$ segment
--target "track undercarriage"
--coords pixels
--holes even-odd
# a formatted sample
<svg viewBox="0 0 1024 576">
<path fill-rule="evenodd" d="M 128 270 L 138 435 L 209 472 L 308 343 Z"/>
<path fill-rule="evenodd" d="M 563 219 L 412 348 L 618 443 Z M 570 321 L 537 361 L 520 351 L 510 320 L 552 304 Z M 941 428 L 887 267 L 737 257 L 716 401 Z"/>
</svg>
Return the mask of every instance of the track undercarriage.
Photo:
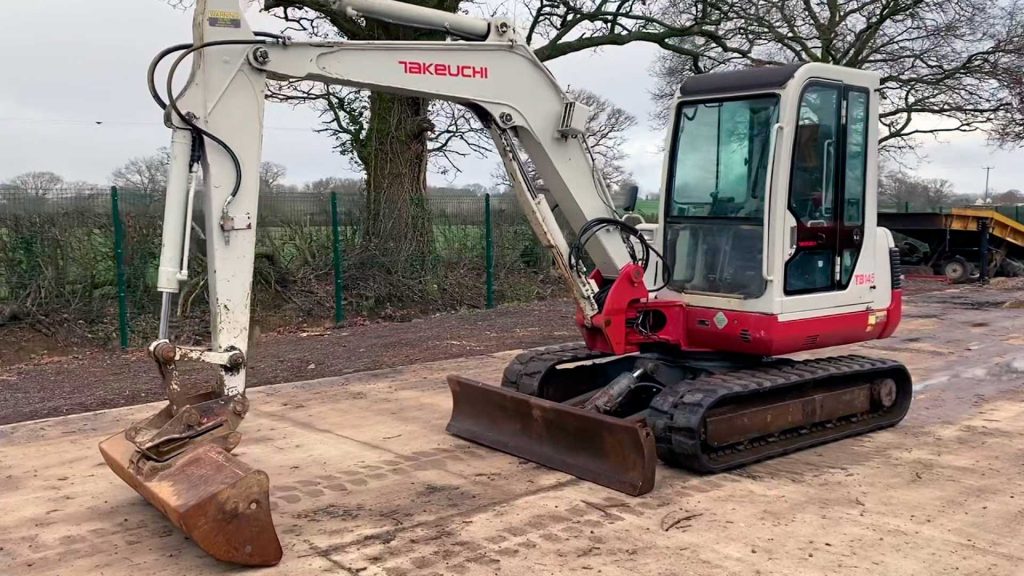
<svg viewBox="0 0 1024 576">
<path fill-rule="evenodd" d="M 641 494 L 653 487 L 655 457 L 671 465 L 702 473 L 713 473 L 898 424 L 909 410 L 912 394 L 911 376 L 905 367 L 893 361 L 851 355 L 807 360 L 699 354 L 650 352 L 614 357 L 591 351 L 581 344 L 569 344 L 525 352 L 516 357 L 505 370 L 501 389 L 454 377 L 450 378 L 455 404 L 449 430 L 457 435 L 630 494 Z M 620 422 L 620 426 L 600 428 L 599 422 Z M 572 426 L 544 424 L 566 420 L 576 423 Z M 536 446 L 547 447 L 539 454 Z"/>
</svg>

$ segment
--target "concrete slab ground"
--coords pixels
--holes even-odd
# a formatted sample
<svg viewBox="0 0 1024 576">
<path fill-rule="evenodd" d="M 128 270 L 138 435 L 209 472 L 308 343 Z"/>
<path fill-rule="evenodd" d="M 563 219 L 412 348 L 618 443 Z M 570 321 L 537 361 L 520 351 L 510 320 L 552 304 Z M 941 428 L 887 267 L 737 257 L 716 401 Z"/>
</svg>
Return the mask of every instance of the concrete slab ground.
<svg viewBox="0 0 1024 576">
<path fill-rule="evenodd" d="M 513 352 L 254 389 L 238 457 L 270 474 L 275 521 L 285 549 L 283 562 L 258 574 L 304 575 L 320 573 L 373 575 L 496 574 L 1016 574 L 1024 568 L 1024 358 L 1024 323 L 1015 305 L 1024 294 L 964 288 L 912 299 L 897 338 L 823 353 L 855 352 L 896 358 L 909 365 L 918 389 L 909 417 L 898 427 L 712 477 L 699 477 L 660 465 L 654 492 L 634 499 L 444 434 L 451 401 L 443 377 L 453 372 L 495 383 Z M 0 427 L 0 575 L 164 575 L 236 573 L 241 569 L 211 560 L 106 468 L 95 445 L 102 439 L 158 407 L 149 405 Z"/>
</svg>

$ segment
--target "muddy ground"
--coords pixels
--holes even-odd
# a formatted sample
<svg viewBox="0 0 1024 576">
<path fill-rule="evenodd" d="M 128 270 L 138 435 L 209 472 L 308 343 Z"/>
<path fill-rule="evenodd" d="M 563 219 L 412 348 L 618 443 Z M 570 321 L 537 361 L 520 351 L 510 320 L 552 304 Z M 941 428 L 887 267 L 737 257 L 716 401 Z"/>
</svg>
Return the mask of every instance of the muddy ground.
<svg viewBox="0 0 1024 576">
<path fill-rule="evenodd" d="M 353 373 L 522 348 L 528 348 L 577 340 L 579 336 L 574 326 L 572 302 L 555 299 L 526 304 L 437 315 L 406 322 L 362 324 L 355 323 L 339 328 L 284 329 L 256 336 L 249 354 L 248 387 L 344 375 Z M 65 349 L 38 335 L 24 329 L 0 331 L 0 424 L 139 404 L 165 398 L 156 368 L 142 350 L 118 351 L 85 348 Z M 953 288 L 938 280 L 911 281 L 905 290 L 911 304 L 921 295 L 952 290 L 955 294 L 973 287 Z M 210 367 L 184 363 L 180 368 L 184 381 L 200 385 L 213 377 Z M 998 278 L 995 284 L 984 291 L 1006 301 L 1021 282 Z"/>
<path fill-rule="evenodd" d="M 249 387 L 348 374 L 358 372 L 571 341 L 580 338 L 574 327 L 572 302 L 565 300 L 549 300 L 527 304 L 445 314 L 399 323 L 356 324 L 334 329 L 285 329 L 257 336 L 251 349 L 247 383 Z M 22 331 L 0 332 L 0 349 L 10 348 L 6 355 L 0 351 L 0 424 L 137 404 L 162 399 L 164 395 L 156 369 L 143 350 L 63 349 L 39 336 Z M 180 369 L 185 380 L 198 381 L 213 377 L 210 368 L 184 363 Z"/>
<path fill-rule="evenodd" d="M 697 476 L 659 464 L 654 491 L 635 499 L 445 434 L 452 401 L 442 378 L 450 371 L 493 383 L 514 352 L 495 353 L 255 389 L 237 456 L 271 477 L 270 504 L 285 552 L 281 565 L 258 573 L 295 576 L 323 573 L 366 576 L 459 576 L 581 574 L 674 576 L 689 575 L 814 574 L 873 575 L 1020 574 L 1024 559 L 1024 337 L 1024 286 L 933 287 L 934 291 L 909 295 L 901 328 L 893 338 L 818 353 L 856 353 L 899 359 L 915 378 L 915 399 L 906 420 L 896 427 L 713 476 Z M 240 569 L 211 560 L 103 465 L 95 443 L 158 408 L 153 404 L 0 427 L 0 574 L 128 576 L 132 575 L 241 574 Z M 415 354 L 416 340 L 399 341 L 401 325 L 377 328 L 395 341 L 388 353 Z M 571 326 L 570 321 L 539 314 L 535 326 Z M 497 344 L 517 337 L 496 332 Z M 284 338 L 299 343 L 315 336 Z"/>
</svg>

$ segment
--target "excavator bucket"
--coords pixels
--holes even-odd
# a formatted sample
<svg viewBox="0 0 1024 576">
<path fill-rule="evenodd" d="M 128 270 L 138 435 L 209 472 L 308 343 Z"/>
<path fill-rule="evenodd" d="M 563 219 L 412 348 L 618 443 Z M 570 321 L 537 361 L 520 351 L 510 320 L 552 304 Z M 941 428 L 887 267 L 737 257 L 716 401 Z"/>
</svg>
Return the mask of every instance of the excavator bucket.
<svg viewBox="0 0 1024 576">
<path fill-rule="evenodd" d="M 212 443 L 199 443 L 163 463 L 145 459 L 123 431 L 100 442 L 100 450 L 108 466 L 208 554 L 219 560 L 249 566 L 269 566 L 277 564 L 282 556 L 282 550 L 272 521 L 269 500 L 269 478 L 265 472 L 254 469 L 228 453 L 223 446 Z"/>
<path fill-rule="evenodd" d="M 554 402 L 478 382 L 452 374 L 447 379 L 453 397 L 453 408 L 447 431 L 454 435 L 634 496 L 645 494 L 653 488 L 657 458 L 654 439 L 650 430 L 642 420 L 616 418 L 566 404 Z"/>
</svg>

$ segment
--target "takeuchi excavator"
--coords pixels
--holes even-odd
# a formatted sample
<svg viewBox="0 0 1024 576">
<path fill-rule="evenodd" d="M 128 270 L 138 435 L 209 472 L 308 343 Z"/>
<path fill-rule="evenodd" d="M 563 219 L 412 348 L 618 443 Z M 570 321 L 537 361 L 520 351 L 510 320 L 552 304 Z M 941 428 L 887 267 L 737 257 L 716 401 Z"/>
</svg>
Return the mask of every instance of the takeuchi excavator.
<svg viewBox="0 0 1024 576">
<path fill-rule="evenodd" d="M 110 468 L 216 559 L 246 565 L 274 565 L 283 555 L 269 509 L 269 477 L 229 454 L 240 442 L 239 424 L 249 409 L 245 388 L 264 100 L 268 80 L 306 80 L 459 103 L 471 110 L 489 131 L 529 223 L 571 289 L 583 342 L 523 352 L 506 369 L 500 387 L 450 375 L 453 409 L 448 432 L 628 494 L 640 496 L 653 488 L 656 461 L 708 474 L 897 424 L 912 402 L 911 376 L 902 364 L 850 355 L 794 361 L 784 355 L 891 336 L 901 319 L 901 273 L 892 235 L 876 225 L 878 114 L 877 74 L 817 63 L 747 69 L 682 78 L 666 142 L 659 224 L 655 227 L 624 218 L 602 178 L 586 139 L 587 106 L 568 96 L 507 19 L 486 20 L 388 0 L 338 0 L 334 7 L 355 18 L 376 19 L 445 32 L 446 41 L 373 41 L 295 42 L 280 35 L 251 31 L 236 0 L 197 0 L 193 42 L 169 47 L 149 67 L 150 90 L 172 132 L 158 284 L 163 299 L 158 338 L 150 347 L 169 400 L 162 410 L 101 442 L 100 450 Z M 179 347 L 169 339 L 169 315 L 180 283 L 187 278 L 193 207 L 198 197 L 203 204 L 212 339 L 208 348 Z M 213 365 L 212 386 L 181 381 L 176 367 L 183 361 Z M 192 71 L 183 89 L 175 90 L 175 74 L 190 55 Z M 154 82 L 158 63 L 173 56 L 165 84 Z M 574 232 L 569 240 L 555 220 L 554 205 Z M 533 163 L 544 190 L 526 173 L 527 158 Z"/>
</svg>

